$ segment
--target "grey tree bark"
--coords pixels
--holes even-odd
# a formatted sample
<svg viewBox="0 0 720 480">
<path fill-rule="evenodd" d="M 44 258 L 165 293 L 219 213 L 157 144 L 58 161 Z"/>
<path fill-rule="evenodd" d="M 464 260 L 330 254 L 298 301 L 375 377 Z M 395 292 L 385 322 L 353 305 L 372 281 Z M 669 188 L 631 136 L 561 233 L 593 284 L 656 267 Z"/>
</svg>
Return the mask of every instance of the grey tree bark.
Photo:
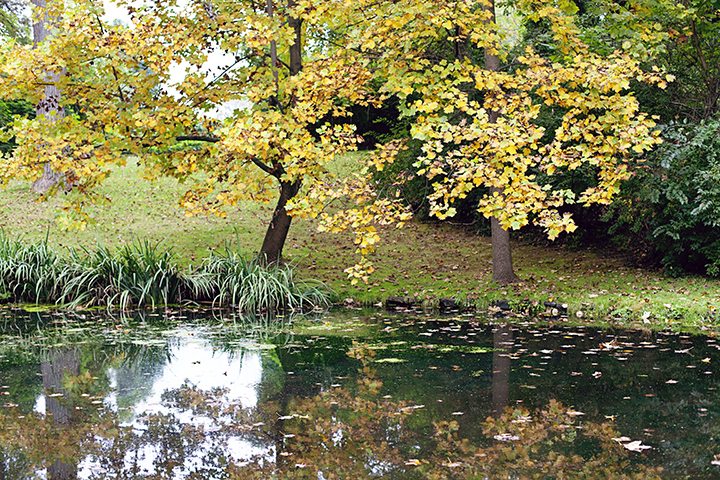
<svg viewBox="0 0 720 480">
<path fill-rule="evenodd" d="M 64 112 L 60 104 L 61 93 L 56 84 L 59 79 L 60 72 L 46 72 L 45 77 L 48 84 L 44 86 L 44 97 L 36 106 L 36 116 L 42 118 L 48 122 L 54 122 L 64 117 Z M 41 193 L 46 192 L 55 185 L 62 179 L 63 174 L 59 172 L 55 172 L 47 162 L 43 168 L 43 173 L 41 177 L 33 183 L 31 189 L 36 192 Z M 33 25 L 33 45 L 36 46 L 45 40 L 50 34 L 48 27 L 49 19 L 45 16 L 38 16 Z M 31 0 L 33 7 L 38 10 L 46 8 L 47 4 L 46 0 Z"/>
</svg>

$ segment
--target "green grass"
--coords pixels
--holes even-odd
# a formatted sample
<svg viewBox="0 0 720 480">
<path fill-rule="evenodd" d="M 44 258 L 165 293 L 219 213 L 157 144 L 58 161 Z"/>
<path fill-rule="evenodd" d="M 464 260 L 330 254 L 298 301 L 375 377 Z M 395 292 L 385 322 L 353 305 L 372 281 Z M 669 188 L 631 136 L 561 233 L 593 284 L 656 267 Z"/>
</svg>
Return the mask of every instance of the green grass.
<svg viewBox="0 0 720 480">
<path fill-rule="evenodd" d="M 447 296 L 484 310 L 495 299 L 543 301 L 551 300 L 569 305 L 569 318 L 564 322 L 613 326 L 649 328 L 672 328 L 680 330 L 720 332 L 717 312 L 720 307 L 720 281 L 703 277 L 665 278 L 661 272 L 633 268 L 620 256 L 531 245 L 518 237 L 514 242 L 513 259 L 522 283 L 504 287 L 491 282 L 491 247 L 489 238 L 479 236 L 462 225 L 411 222 L 403 228 L 381 230 L 383 240 L 372 260 L 377 270 L 370 278 L 370 284 L 351 286 L 343 270 L 357 261 L 351 234 L 317 233 L 315 222 L 295 219 L 285 246 L 284 255 L 299 278 L 320 280 L 337 292 L 341 302 L 350 299 L 363 304 L 376 304 L 391 295 L 414 295 L 431 302 Z M 53 221 L 62 198 L 39 204 L 27 185 L 15 184 L 0 193 L 0 224 L 10 236 L 39 241 L 47 235 L 49 244 L 59 249 L 95 246 L 99 241 L 111 249 L 132 245 L 134 239 L 148 240 L 153 244 L 163 241 L 174 253 L 176 262 L 182 267 L 199 265 L 214 252 L 222 252 L 227 242 L 237 240 L 240 251 L 252 254 L 259 249 L 273 205 L 249 203 L 227 210 L 227 217 L 187 217 L 175 204 L 184 187 L 171 179 L 152 184 L 141 178 L 141 168 L 129 165 L 110 176 L 103 192 L 111 201 L 91 210 L 96 223 L 83 231 L 61 232 Z M 352 170 L 359 152 L 340 159 L 332 168 L 341 173 Z M 233 287 L 227 286 L 226 295 L 232 295 Z"/>
</svg>

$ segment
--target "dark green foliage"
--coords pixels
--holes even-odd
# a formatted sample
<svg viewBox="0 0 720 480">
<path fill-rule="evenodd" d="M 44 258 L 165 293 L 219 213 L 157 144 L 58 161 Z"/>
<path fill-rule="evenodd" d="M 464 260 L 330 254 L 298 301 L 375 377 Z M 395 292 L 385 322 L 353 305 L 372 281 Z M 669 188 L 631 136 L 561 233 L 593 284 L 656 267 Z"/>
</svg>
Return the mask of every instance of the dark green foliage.
<svg viewBox="0 0 720 480">
<path fill-rule="evenodd" d="M 411 122 L 409 118 L 400 118 L 397 100 L 392 99 L 387 101 L 381 106 L 369 106 L 355 105 L 351 108 L 352 116 L 347 120 L 352 122 L 357 128 L 356 132 L 363 138 L 363 142 L 358 146 L 362 149 L 374 149 L 380 144 L 386 143 L 392 140 L 409 137 Z"/>
<path fill-rule="evenodd" d="M 364 139 L 357 147 L 362 150 L 371 150 L 382 144 L 395 140 L 409 137 L 412 119 L 408 117 L 401 117 L 399 101 L 394 97 L 386 100 L 382 105 L 350 105 L 351 116 L 343 117 L 334 117 L 330 113 L 315 124 L 314 130 L 327 124 L 334 125 L 351 124 L 356 127 L 355 133 Z"/>
<path fill-rule="evenodd" d="M 67 256 L 62 256 L 48 245 L 47 239 L 41 243 L 27 245 L 0 232 L 0 298 L 17 302 L 40 303 L 56 303 L 71 308 L 101 305 L 125 310 L 131 307 L 145 307 L 208 300 L 218 307 L 232 306 L 243 312 L 275 312 L 287 309 L 298 310 L 329 305 L 330 291 L 322 283 L 297 279 L 290 266 L 276 266 L 264 267 L 254 261 L 249 261 L 227 248 L 225 255 L 211 255 L 197 271 L 181 272 L 175 264 L 172 252 L 148 241 L 136 241 L 113 252 L 101 244 L 93 250 L 71 250 Z"/>
<path fill-rule="evenodd" d="M 612 225 L 610 231 L 619 240 L 638 249 L 649 250 L 669 276 L 678 276 L 688 273 L 699 273 L 720 277 L 720 120 L 715 119 L 697 124 L 673 124 L 664 128 L 663 135 L 665 142 L 656 149 L 646 162 L 635 166 L 635 177 L 625 184 L 620 197 L 612 206 L 606 217 Z"/>
</svg>

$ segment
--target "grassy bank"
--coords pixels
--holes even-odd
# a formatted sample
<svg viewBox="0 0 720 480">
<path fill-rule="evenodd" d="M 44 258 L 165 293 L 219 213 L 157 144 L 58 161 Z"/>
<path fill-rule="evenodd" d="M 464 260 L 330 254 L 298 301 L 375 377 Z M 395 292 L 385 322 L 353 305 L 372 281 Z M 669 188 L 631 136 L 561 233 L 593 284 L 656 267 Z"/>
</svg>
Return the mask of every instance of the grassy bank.
<svg viewBox="0 0 720 480">
<path fill-rule="evenodd" d="M 465 226 L 412 222 L 403 228 L 383 231 L 383 241 L 373 259 L 376 269 L 368 285 L 351 286 L 342 270 L 356 262 L 351 236 L 316 233 L 313 221 L 295 220 L 283 253 L 301 277 L 324 281 L 337 292 L 341 303 L 348 299 L 365 304 L 375 304 L 394 294 L 415 296 L 430 302 L 447 296 L 484 310 L 493 300 L 507 299 L 517 303 L 528 299 L 533 313 L 543 312 L 542 302 L 551 301 L 568 305 L 568 322 L 651 328 L 671 328 L 689 331 L 720 331 L 717 311 L 720 307 L 720 281 L 700 277 L 664 278 L 660 272 L 631 268 L 622 258 L 611 255 L 536 246 L 516 240 L 514 244 L 514 263 L 522 283 L 505 287 L 491 283 L 491 247 L 489 238 L 479 236 Z M 38 203 L 26 185 L 15 184 L 0 193 L 0 225 L 8 235 L 28 241 L 39 240 L 48 235 L 50 244 L 60 250 L 81 246 L 90 248 L 100 241 L 110 249 L 132 244 L 133 239 L 147 239 L 171 247 L 181 267 L 198 264 L 214 250 L 222 249 L 227 240 L 235 240 L 236 228 L 242 251 L 252 255 L 259 248 L 273 205 L 247 203 L 228 211 L 227 218 L 207 217 L 187 217 L 175 204 L 184 187 L 169 179 L 152 185 L 142 179 L 138 166 L 130 165 L 110 177 L 104 192 L 111 201 L 92 210 L 96 223 L 83 231 L 58 231 L 54 218 L 63 199 L 55 199 L 47 203 Z M 348 156 L 343 162 L 351 163 L 353 158 Z"/>
</svg>

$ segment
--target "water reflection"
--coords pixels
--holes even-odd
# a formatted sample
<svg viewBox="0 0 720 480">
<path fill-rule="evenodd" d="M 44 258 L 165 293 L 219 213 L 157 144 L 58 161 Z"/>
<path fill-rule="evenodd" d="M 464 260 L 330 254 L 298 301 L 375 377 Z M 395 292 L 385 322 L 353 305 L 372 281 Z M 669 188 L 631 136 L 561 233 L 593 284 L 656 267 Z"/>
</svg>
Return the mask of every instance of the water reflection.
<svg viewBox="0 0 720 480">
<path fill-rule="evenodd" d="M 521 478 L 536 474 L 582 478 L 683 478 L 715 478 L 719 472 L 711 464 L 720 436 L 716 365 L 720 360 L 715 339 L 622 332 L 546 330 L 487 324 L 475 318 L 392 317 L 373 315 L 367 318 L 333 317 L 252 327 L 221 321 L 118 325 L 95 318 L 87 328 L 75 321 L 56 333 L 0 339 L 0 378 L 4 404 L 0 411 L 0 480 L 8 478 L 350 478 Z"/>
</svg>

